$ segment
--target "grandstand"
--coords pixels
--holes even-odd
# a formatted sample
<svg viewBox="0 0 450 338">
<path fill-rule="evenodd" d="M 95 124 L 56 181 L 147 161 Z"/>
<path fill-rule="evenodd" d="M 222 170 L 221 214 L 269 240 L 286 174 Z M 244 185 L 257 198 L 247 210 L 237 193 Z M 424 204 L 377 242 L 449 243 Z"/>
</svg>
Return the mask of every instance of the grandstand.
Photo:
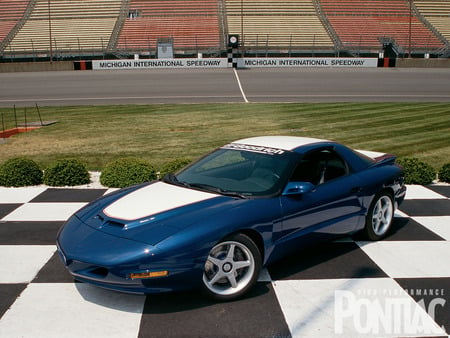
<svg viewBox="0 0 450 338">
<path fill-rule="evenodd" d="M 2 46 L 4 48 L 3 42 L 8 40 L 8 38 L 13 31 L 15 27 L 19 24 L 24 16 L 27 9 L 30 3 L 30 0 L 17 0 L 13 1 L 9 0 L 0 0 L 0 50 L 2 50 Z"/>
<path fill-rule="evenodd" d="M 17 53 L 26 53 L 39 54 L 47 52 L 51 48 L 55 54 L 67 52 L 75 54 L 86 53 L 91 54 L 96 51 L 106 50 L 122 6 L 122 0 L 80 0 L 76 1 L 68 0 L 31 0 L 30 4 L 33 8 L 23 25 L 16 33 L 9 43 L 9 48 Z"/>
<path fill-rule="evenodd" d="M 343 50 L 366 50 L 378 45 L 384 41 L 394 41 L 397 46 L 406 51 L 411 51 L 435 50 L 444 47 L 444 43 L 421 21 L 419 15 L 414 15 L 413 9 L 405 0 L 376 0 L 372 1 L 360 0 L 321 0 L 320 5 L 323 12 L 327 17 L 328 21 L 338 36 L 341 41 Z"/>
<path fill-rule="evenodd" d="M 450 41 L 450 1 L 446 0 L 439 0 L 417 1 L 414 2 L 416 7 L 420 13 L 431 25 L 435 30 L 437 35 L 441 37 L 441 41 L 442 40 Z M 448 44 L 446 47 L 448 51 Z"/>
<path fill-rule="evenodd" d="M 240 34 L 244 45 L 246 49 L 265 50 L 263 49 L 314 50 L 334 50 L 334 42 L 317 14 L 316 9 L 312 0 L 226 0 L 226 8 L 228 27 L 228 31 L 232 34 Z"/>
<path fill-rule="evenodd" d="M 164 39 L 172 41 L 175 49 L 181 51 L 193 50 L 197 51 L 210 50 L 220 51 L 224 45 L 223 25 L 220 25 L 219 4 L 218 0 L 130 0 L 127 18 L 123 21 L 123 27 L 119 35 L 118 41 L 116 46 L 118 50 L 151 51 L 155 49 L 158 39 Z"/>
<path fill-rule="evenodd" d="M 74 58 L 125 57 L 135 54 L 155 56 L 158 42 L 163 40 L 172 42 L 176 55 L 185 56 L 201 53 L 209 55 L 225 55 L 227 47 L 226 43 L 228 34 L 240 34 L 240 52 L 253 53 L 311 55 L 318 54 L 374 55 L 381 51 L 386 42 L 393 43 L 400 53 L 418 55 L 426 53 L 442 57 L 450 48 L 450 0 L 229 0 L 0 0 L 0 60 L 19 58 L 52 58 L 57 59 Z"/>
</svg>

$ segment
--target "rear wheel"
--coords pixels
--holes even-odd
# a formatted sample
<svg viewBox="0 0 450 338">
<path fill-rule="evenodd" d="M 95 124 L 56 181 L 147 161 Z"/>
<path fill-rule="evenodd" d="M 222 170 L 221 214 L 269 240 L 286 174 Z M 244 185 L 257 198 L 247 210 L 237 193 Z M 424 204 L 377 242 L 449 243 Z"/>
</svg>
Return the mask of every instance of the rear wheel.
<svg viewBox="0 0 450 338">
<path fill-rule="evenodd" d="M 238 298 L 250 289 L 256 282 L 261 269 L 261 255 L 255 243 L 247 236 L 243 234 L 236 234 L 220 242 L 212 248 L 205 263 L 203 277 L 203 286 L 208 295 L 215 299 L 224 301 Z"/>
<path fill-rule="evenodd" d="M 392 224 L 393 219 L 394 215 L 394 205 L 392 196 L 388 192 L 383 192 L 377 195 L 376 195 L 369 209 L 369 211 L 366 217 L 366 223 L 364 231 L 366 236 L 369 240 L 378 240 L 386 236 Z"/>
</svg>

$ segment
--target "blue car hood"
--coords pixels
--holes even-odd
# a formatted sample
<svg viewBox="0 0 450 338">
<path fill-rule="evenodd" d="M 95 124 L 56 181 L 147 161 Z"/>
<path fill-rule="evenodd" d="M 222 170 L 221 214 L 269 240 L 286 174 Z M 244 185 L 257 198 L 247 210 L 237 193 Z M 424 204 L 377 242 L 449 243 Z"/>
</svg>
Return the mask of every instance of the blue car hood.
<svg viewBox="0 0 450 338">
<path fill-rule="evenodd" d="M 89 217 L 80 217 L 82 222 L 95 229 L 119 237 L 154 245 L 191 225 L 201 221 L 218 213 L 223 212 L 233 207 L 238 203 L 245 201 L 239 199 L 173 185 L 162 182 L 156 182 L 132 191 L 124 195 L 118 194 L 117 198 L 105 205 L 101 203 L 95 213 L 89 213 Z"/>
</svg>

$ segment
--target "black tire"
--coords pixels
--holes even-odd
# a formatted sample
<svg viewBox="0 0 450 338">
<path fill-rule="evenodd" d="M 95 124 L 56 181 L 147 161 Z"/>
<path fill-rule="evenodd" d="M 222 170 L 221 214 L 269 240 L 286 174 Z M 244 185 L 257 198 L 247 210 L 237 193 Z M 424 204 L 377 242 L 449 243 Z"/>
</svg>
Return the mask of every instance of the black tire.
<svg viewBox="0 0 450 338">
<path fill-rule="evenodd" d="M 261 269 L 261 255 L 257 246 L 248 236 L 239 233 L 226 238 L 215 245 L 211 250 L 205 263 L 203 275 L 203 288 L 207 295 L 216 300 L 225 301 L 229 301 L 238 298 L 247 292 L 256 282 L 259 276 Z"/>
<path fill-rule="evenodd" d="M 368 213 L 366 217 L 366 221 L 364 230 L 364 234 L 367 240 L 376 241 L 381 239 L 385 237 L 389 231 L 391 227 L 393 221 L 394 215 L 394 203 L 393 198 L 391 194 L 387 192 L 381 192 L 375 196 L 370 206 Z"/>
</svg>

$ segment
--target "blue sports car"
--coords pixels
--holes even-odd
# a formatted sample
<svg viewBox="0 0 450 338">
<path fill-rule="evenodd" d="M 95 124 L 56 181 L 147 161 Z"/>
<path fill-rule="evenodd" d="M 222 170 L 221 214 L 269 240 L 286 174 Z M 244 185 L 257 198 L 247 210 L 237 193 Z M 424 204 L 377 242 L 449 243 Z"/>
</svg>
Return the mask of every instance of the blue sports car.
<svg viewBox="0 0 450 338">
<path fill-rule="evenodd" d="M 230 300 L 241 296 L 256 282 L 261 268 L 294 251 L 316 242 L 360 232 L 369 240 L 379 240 L 387 234 L 392 223 L 395 209 L 403 200 L 406 192 L 402 169 L 396 164 L 394 155 L 357 151 L 331 141 L 303 137 L 269 136 L 244 139 L 222 146 L 175 174 L 168 174 L 161 180 L 122 189 L 96 200 L 75 213 L 62 227 L 57 238 L 58 251 L 66 267 L 77 280 L 120 291 L 135 293 L 155 293 L 195 288 L 199 287 L 216 300 Z"/>
</svg>

